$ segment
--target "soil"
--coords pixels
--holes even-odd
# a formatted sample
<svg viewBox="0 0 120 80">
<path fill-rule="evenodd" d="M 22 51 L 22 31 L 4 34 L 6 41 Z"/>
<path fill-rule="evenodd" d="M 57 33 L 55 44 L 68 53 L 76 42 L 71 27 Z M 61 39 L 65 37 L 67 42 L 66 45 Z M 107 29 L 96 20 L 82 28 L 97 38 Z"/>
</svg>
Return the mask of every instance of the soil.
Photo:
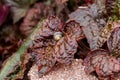
<svg viewBox="0 0 120 80">
<path fill-rule="evenodd" d="M 87 75 L 84 71 L 84 66 L 82 64 L 83 61 L 80 59 L 75 59 L 72 63 L 71 65 L 66 65 L 56 64 L 54 68 L 53 66 L 53 69 L 47 74 L 41 78 L 39 78 L 37 73 L 38 69 L 37 71 L 37 67 L 38 66 L 34 65 L 29 72 L 28 76 L 30 77 L 30 80 L 98 80 L 95 76 L 91 75 Z"/>
</svg>

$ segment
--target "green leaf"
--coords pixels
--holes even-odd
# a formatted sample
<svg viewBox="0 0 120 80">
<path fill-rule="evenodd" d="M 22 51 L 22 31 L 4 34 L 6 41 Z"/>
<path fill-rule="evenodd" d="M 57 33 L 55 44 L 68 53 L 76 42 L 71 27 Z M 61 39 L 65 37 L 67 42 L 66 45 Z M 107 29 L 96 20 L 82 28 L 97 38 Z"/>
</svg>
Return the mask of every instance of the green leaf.
<svg viewBox="0 0 120 80">
<path fill-rule="evenodd" d="M 12 7 L 13 19 L 13 23 L 15 23 L 19 21 L 20 19 L 24 17 L 28 9 L 29 8 L 18 8 L 14 7 L 13 9 Z"/>
<path fill-rule="evenodd" d="M 31 4 L 35 3 L 37 0 L 4 0 L 4 1 L 6 4 L 11 6 L 11 10 L 13 19 L 13 23 L 15 23 L 19 21 L 20 19 L 24 17 Z"/>
<path fill-rule="evenodd" d="M 25 53 L 26 52 L 28 47 L 29 47 L 29 45 L 32 41 L 32 39 L 33 41 L 36 34 L 37 34 L 39 30 L 42 26 L 43 22 L 39 22 L 37 26 L 33 32 L 26 40 L 21 46 L 16 53 L 15 53 L 10 57 L 8 59 L 5 63 L 0 72 L 0 80 L 5 80 L 5 79 L 7 76 L 8 75 L 13 71 L 14 71 L 14 68 L 19 64 L 21 64 L 21 58 Z"/>
</svg>

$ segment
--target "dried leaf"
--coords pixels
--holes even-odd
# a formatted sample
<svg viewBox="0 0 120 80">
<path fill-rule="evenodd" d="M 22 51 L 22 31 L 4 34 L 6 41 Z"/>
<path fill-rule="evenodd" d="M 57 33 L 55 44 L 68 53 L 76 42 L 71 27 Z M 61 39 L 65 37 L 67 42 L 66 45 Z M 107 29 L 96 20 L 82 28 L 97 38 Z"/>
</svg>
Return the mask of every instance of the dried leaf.
<svg viewBox="0 0 120 80">
<path fill-rule="evenodd" d="M 6 19 L 8 14 L 10 10 L 10 6 L 6 5 L 0 5 L 0 26 L 3 24 Z"/>
<path fill-rule="evenodd" d="M 95 71 L 96 71 L 97 74 L 99 78 L 103 78 L 101 77 L 105 78 L 103 77 L 108 77 L 108 78 L 116 73 L 120 72 L 120 61 L 114 57 L 112 57 L 108 55 L 108 51 L 102 50 L 96 50 L 89 53 L 89 54 L 84 60 L 85 69 L 86 73 L 90 74 L 91 73 Z"/>
<path fill-rule="evenodd" d="M 99 35 L 98 36 L 98 40 L 97 41 L 98 47 L 102 47 L 102 46 L 109 38 L 112 32 L 115 28 L 119 27 L 120 23 L 120 21 L 115 21 L 117 22 L 108 22 L 106 26 L 101 30 Z"/>
<path fill-rule="evenodd" d="M 115 29 L 112 33 L 107 43 L 108 45 L 109 50 L 111 53 L 113 55 L 117 57 L 120 57 L 120 27 L 119 27 Z"/>
</svg>

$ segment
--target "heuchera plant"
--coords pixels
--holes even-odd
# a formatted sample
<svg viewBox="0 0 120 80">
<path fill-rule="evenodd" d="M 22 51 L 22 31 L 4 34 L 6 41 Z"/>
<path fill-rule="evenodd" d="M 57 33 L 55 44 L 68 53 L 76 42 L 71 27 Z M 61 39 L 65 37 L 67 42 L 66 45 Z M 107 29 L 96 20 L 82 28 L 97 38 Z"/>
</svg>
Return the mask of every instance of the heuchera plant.
<svg viewBox="0 0 120 80">
<path fill-rule="evenodd" d="M 120 14 L 119 12 L 120 8 L 120 1 L 118 0 L 106 0 L 94 0 L 96 2 L 92 3 L 93 0 L 85 0 L 87 2 L 84 6 L 80 7 L 70 14 L 68 15 L 69 11 L 66 13 L 69 17 L 69 18 L 66 22 L 62 21 L 58 17 L 54 16 L 50 16 L 46 19 L 41 22 L 40 20 L 43 16 L 44 15 L 48 16 L 48 12 L 52 12 L 55 8 L 56 11 L 58 8 L 53 7 L 54 9 L 49 11 L 46 6 L 42 2 L 38 3 L 35 3 L 32 7 L 31 3 L 32 4 L 37 0 L 21 0 L 23 1 L 17 0 L 3 0 L 9 5 L 11 5 L 11 11 L 13 15 L 12 18 L 13 18 L 13 22 L 16 23 L 20 20 L 22 20 L 19 27 L 20 31 L 23 35 L 28 36 L 39 22 L 43 24 L 39 24 L 37 29 L 38 31 L 32 34 L 28 40 L 18 51 L 18 55 L 14 55 L 10 62 L 12 63 L 12 60 L 16 61 L 16 63 L 11 64 L 10 68 L 9 68 L 10 72 L 5 74 L 4 75 L 4 70 L 8 70 L 8 68 L 7 67 L 3 68 L 1 78 L 3 75 L 3 79 L 8 74 L 12 72 L 14 68 L 20 60 L 20 58 L 23 53 L 28 50 L 28 52 L 31 56 L 33 60 L 33 64 L 37 64 L 38 68 L 39 77 L 41 77 L 52 69 L 54 65 L 58 63 L 63 64 L 67 64 L 67 65 L 71 63 L 73 59 L 80 58 L 84 59 L 83 60 L 83 64 L 85 67 L 85 72 L 88 74 L 95 73 L 98 77 L 99 79 L 108 80 L 115 80 L 120 79 L 120 22 L 119 18 Z M 9 12 L 10 7 L 5 5 L 0 5 L 0 25 L 2 25 L 6 18 Z M 60 5 L 63 4 L 67 5 L 66 4 L 65 2 L 69 0 L 59 0 Z M 26 74 L 28 71 L 27 69 L 27 72 L 21 72 Z M 19 54 L 19 50 L 21 54 L 22 53 L 20 56 Z M 50 5 L 49 8 L 53 8 Z M 10 74 L 11 77 L 14 74 Z M 14 60 L 14 58 L 16 59 L 18 60 Z M 24 67 L 24 69 L 26 68 L 28 67 Z M 7 64 L 8 66 L 9 67 L 9 64 Z M 25 5 L 23 6 L 20 5 Z M 61 9 L 60 12 L 62 11 Z"/>
<path fill-rule="evenodd" d="M 82 8 L 78 9 L 69 15 L 69 18 L 65 24 L 63 26 L 59 18 L 54 16 L 49 17 L 48 19 L 44 21 L 44 24 L 42 28 L 36 36 L 36 37 L 31 44 L 28 51 L 35 58 L 35 62 L 38 66 L 39 74 L 40 77 L 50 71 L 51 69 L 55 64 L 57 62 L 64 64 L 70 64 L 71 62 L 74 58 L 75 54 L 79 55 L 80 53 L 81 47 L 83 47 L 84 48 L 81 40 L 84 38 L 86 38 L 90 48 L 91 49 L 87 49 L 88 53 L 86 58 L 84 55 L 85 58 L 83 63 L 85 67 L 85 72 L 89 74 L 93 72 L 96 72 L 100 80 L 101 79 L 108 78 L 106 79 L 115 78 L 116 73 L 120 74 L 120 59 L 119 61 L 120 55 L 120 32 L 119 21 L 114 22 L 110 22 L 106 23 L 107 17 L 105 19 L 104 16 L 105 15 L 104 10 L 106 9 L 102 8 L 96 4 L 91 4 L 93 5 L 86 6 L 86 8 Z M 54 38 L 54 35 L 56 32 L 60 32 L 62 36 L 59 40 L 56 41 Z M 107 42 L 108 51 L 107 48 L 103 48 L 102 49 L 103 45 Z"/>
</svg>

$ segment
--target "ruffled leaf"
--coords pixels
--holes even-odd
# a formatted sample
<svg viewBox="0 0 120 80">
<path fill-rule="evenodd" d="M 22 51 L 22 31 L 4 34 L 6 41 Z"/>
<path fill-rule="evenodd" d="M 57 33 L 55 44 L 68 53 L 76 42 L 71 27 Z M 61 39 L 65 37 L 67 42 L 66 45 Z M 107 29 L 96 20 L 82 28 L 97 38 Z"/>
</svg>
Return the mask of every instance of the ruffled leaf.
<svg viewBox="0 0 120 80">
<path fill-rule="evenodd" d="M 109 50 L 111 53 L 113 55 L 117 57 L 120 57 L 120 27 L 118 28 L 116 28 L 112 33 L 107 43 L 108 45 Z"/>
<path fill-rule="evenodd" d="M 54 50 L 53 46 L 48 46 L 44 47 L 32 50 L 32 57 L 33 55 L 35 57 L 35 61 L 38 67 L 38 73 L 39 71 L 38 75 L 39 73 L 39 77 L 41 77 L 45 74 L 50 71 L 53 66 L 54 66 L 56 61 L 53 56 Z M 51 44 L 52 44 L 52 43 L 51 42 Z"/>
<path fill-rule="evenodd" d="M 66 23 L 65 28 L 64 30 L 65 34 L 69 35 L 71 37 L 75 36 L 75 37 L 77 41 L 83 39 L 85 37 L 82 30 L 80 25 L 78 25 L 80 24 L 74 21 L 70 21 Z"/>
<path fill-rule="evenodd" d="M 28 13 L 24 19 L 24 20 L 20 27 L 21 32 L 26 36 L 30 34 L 32 31 L 32 30 L 38 22 L 40 20 L 41 16 L 40 15 L 41 13 L 42 7 L 41 10 L 39 9 L 42 5 L 43 7 L 43 5 L 39 3 L 39 4 L 34 5 L 36 6 L 36 7 L 29 10 Z M 62 29 L 62 24 L 59 18 L 54 16 L 49 17 L 49 20 L 46 20 L 44 23 L 45 26 L 41 28 L 43 29 L 40 29 L 40 35 L 45 36 L 53 35 L 54 34 L 54 30 L 57 30 L 58 32 L 58 26 L 60 30 L 61 27 Z"/>
<path fill-rule="evenodd" d="M 112 32 L 115 28 L 119 27 L 120 23 L 120 21 L 116 21 L 114 22 L 108 22 L 106 26 L 101 30 L 99 35 L 98 36 L 97 45 L 98 43 L 99 47 L 103 47 L 102 46 L 109 38 Z"/>
<path fill-rule="evenodd" d="M 75 37 L 72 37 L 66 36 L 64 37 L 58 41 L 56 45 L 55 46 L 55 55 L 54 53 L 55 58 L 58 62 L 67 64 L 72 63 L 70 62 L 74 59 L 74 55 L 77 51 L 77 49 L 78 45 L 76 40 Z"/>
<path fill-rule="evenodd" d="M 90 52 L 86 58 L 84 60 L 85 69 L 86 73 L 90 74 L 91 73 L 95 71 L 96 71 L 97 74 L 99 78 L 103 78 L 104 77 L 105 78 L 106 77 L 110 78 L 109 77 L 114 75 L 115 73 L 119 73 L 120 71 L 120 61 L 114 57 L 112 57 L 108 55 L 108 51 L 102 50 L 97 50 Z"/>
<path fill-rule="evenodd" d="M 97 41 L 97 35 L 99 34 L 100 30 L 97 22 L 95 22 L 93 17 L 92 16 L 91 11 L 90 13 L 89 8 L 84 8 L 86 9 L 78 9 L 74 12 L 69 15 L 70 19 L 70 20 L 74 20 L 80 24 L 81 27 L 82 25 L 82 29 L 87 39 L 91 49 L 92 49 L 92 50 L 97 48 L 97 43 L 96 45 Z"/>
<path fill-rule="evenodd" d="M 69 17 L 70 19 L 68 20 L 74 20 L 80 24 L 80 26 L 82 26 L 83 33 L 85 34 L 85 38 L 86 37 L 89 44 L 91 50 L 94 50 L 100 48 L 98 47 L 102 47 L 98 45 L 100 44 L 97 44 L 98 38 L 100 36 L 98 36 L 100 33 L 100 31 L 106 23 L 105 18 L 104 20 L 103 16 L 105 13 L 105 1 L 103 0 L 100 1 L 96 1 L 96 3 L 88 6 L 83 7 L 83 8 L 81 7 L 69 15 Z"/>
<path fill-rule="evenodd" d="M 35 57 L 35 63 L 37 64 L 39 72 L 39 77 L 41 77 L 45 74 L 50 71 L 53 66 L 55 65 L 56 61 L 56 60 L 53 55 L 54 53 L 55 55 L 55 51 L 54 47 L 56 43 L 56 40 L 54 40 L 53 36 L 55 32 L 59 31 L 59 27 L 61 27 L 61 21 L 59 20 L 60 19 L 54 16 L 52 16 L 50 17 L 44 21 L 44 25 L 43 26 L 36 35 L 34 40 L 32 42 L 29 47 L 29 50 L 28 50 L 30 54 L 31 54 L 34 59 Z"/>
<path fill-rule="evenodd" d="M 95 8 L 95 4 L 91 5 L 89 9 L 88 7 L 84 8 L 83 9 L 81 8 L 81 9 L 78 9 L 77 10 L 69 15 L 70 19 L 69 20 L 74 20 L 80 24 L 80 26 L 82 26 L 82 29 L 84 33 L 86 38 L 87 38 L 87 41 L 88 41 L 91 50 L 94 50 L 97 49 L 103 46 L 103 45 L 108 39 L 109 38 L 112 32 L 116 27 L 119 27 L 120 21 L 116 21 L 116 22 L 108 22 L 107 24 L 105 23 L 104 19 L 101 18 L 97 20 L 100 20 L 101 22 L 99 22 L 95 20 L 99 16 L 99 13 L 101 13 L 101 11 L 100 12 L 97 12 L 97 10 L 99 10 L 99 8 Z M 96 11 L 94 11 L 96 9 Z M 105 24 L 107 25 L 105 26 Z M 104 28 L 103 26 L 105 26 Z M 102 26 L 102 25 L 104 25 Z M 94 9 L 94 10 L 93 9 Z M 100 20 L 101 19 L 101 20 Z M 101 20 L 102 20 L 102 21 Z"/>
</svg>

